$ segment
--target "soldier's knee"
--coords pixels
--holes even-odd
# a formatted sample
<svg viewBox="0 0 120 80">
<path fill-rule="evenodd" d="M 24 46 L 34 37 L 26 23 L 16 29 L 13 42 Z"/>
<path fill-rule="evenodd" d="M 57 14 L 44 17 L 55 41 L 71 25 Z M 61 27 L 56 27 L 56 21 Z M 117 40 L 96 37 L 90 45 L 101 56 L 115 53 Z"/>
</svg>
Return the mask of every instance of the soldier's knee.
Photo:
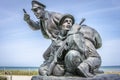
<svg viewBox="0 0 120 80">
<path fill-rule="evenodd" d="M 65 63 L 70 65 L 74 65 L 75 66 L 76 64 L 76 67 L 79 63 L 80 65 L 81 60 L 81 56 L 79 52 L 75 50 L 71 50 L 66 54 L 65 59 Z"/>
<path fill-rule="evenodd" d="M 77 56 L 81 57 L 80 56 L 80 53 L 78 51 L 74 50 L 70 50 L 66 55 L 65 57 L 68 57 L 73 58 Z"/>
</svg>

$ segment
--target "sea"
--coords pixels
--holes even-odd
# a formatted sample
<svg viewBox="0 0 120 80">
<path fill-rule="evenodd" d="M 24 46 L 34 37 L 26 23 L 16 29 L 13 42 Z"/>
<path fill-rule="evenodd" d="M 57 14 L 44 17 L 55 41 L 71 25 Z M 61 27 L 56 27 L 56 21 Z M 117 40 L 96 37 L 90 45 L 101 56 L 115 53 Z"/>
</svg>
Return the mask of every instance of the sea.
<svg viewBox="0 0 120 80">
<path fill-rule="evenodd" d="M 114 71 L 112 72 L 116 71 L 114 72 L 120 72 L 120 66 L 102 66 L 101 65 L 100 70 L 107 71 Z"/>
<path fill-rule="evenodd" d="M 12 66 L 0 66 L 0 70 L 26 70 L 33 71 L 37 71 L 39 67 L 20 67 L 16 66 L 18 67 Z"/>
<path fill-rule="evenodd" d="M 38 67 L 20 67 L 16 66 L 18 67 L 13 66 L 15 67 L 9 66 L 0 66 L 0 70 L 26 70 L 33 71 L 31 70 L 35 71 L 36 69 L 36 71 L 40 68 Z M 111 71 L 120 72 L 120 66 L 102 66 L 101 65 L 100 70 L 107 71 Z"/>
</svg>

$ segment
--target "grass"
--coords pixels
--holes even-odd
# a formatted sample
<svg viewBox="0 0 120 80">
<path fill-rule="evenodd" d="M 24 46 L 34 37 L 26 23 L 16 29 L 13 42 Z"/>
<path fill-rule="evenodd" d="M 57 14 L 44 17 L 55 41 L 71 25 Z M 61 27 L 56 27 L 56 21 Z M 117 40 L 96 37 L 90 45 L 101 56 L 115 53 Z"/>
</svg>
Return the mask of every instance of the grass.
<svg viewBox="0 0 120 80">
<path fill-rule="evenodd" d="M 0 70 L 0 75 L 27 75 L 27 76 L 38 75 L 38 71 L 37 70 L 29 71 L 28 70 L 5 70 L 5 71 L 4 70 Z M 117 72 L 117 71 L 107 71 L 107 72 L 104 72 L 104 74 L 119 74 L 120 75 L 120 72 Z M 1 77 L 1 76 L 0 76 L 0 80 L 3 80 L 1 78 L 5 78 L 4 76 Z M 3 79 L 4 80 L 4 79 Z"/>
<path fill-rule="evenodd" d="M 0 80 L 7 80 L 7 77 L 4 76 L 0 76 Z"/>
<path fill-rule="evenodd" d="M 118 71 L 108 71 L 103 73 L 108 74 L 119 74 L 120 76 L 120 72 Z"/>
<path fill-rule="evenodd" d="M 0 70 L 0 75 L 28 75 L 29 76 L 34 75 L 38 75 L 38 71 L 34 71 L 22 70 L 7 70 L 3 71 L 5 70 Z M 1 80 L 1 79 L 0 78 L 0 80 Z"/>
</svg>

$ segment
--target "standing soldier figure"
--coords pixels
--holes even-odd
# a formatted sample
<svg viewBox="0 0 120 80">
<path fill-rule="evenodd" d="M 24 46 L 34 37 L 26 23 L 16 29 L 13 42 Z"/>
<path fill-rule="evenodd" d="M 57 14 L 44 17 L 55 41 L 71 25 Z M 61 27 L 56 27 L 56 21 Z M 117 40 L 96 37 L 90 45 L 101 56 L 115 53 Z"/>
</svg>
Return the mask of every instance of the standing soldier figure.
<svg viewBox="0 0 120 80">
<path fill-rule="evenodd" d="M 55 40 L 59 32 L 59 30 L 57 26 L 59 21 L 62 16 L 62 14 L 54 12 L 50 12 L 45 10 L 46 6 L 43 4 L 35 0 L 33 0 L 32 3 L 32 10 L 39 21 L 35 22 L 36 21 L 31 20 L 29 14 L 28 15 L 24 9 L 24 13 L 25 12 L 24 16 L 24 20 L 26 21 L 30 28 L 32 28 L 34 30 L 41 30 L 42 33 L 45 38 L 48 38 L 52 40 Z M 50 49 L 51 45 L 45 52 L 43 55 L 43 56 L 46 61 L 49 57 Z"/>
</svg>

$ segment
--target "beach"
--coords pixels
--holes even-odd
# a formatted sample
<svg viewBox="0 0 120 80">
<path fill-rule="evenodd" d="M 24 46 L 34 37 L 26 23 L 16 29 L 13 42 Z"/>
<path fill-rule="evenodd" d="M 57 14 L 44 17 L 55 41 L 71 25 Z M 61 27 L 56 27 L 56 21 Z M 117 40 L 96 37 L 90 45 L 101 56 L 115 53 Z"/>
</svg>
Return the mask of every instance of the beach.
<svg viewBox="0 0 120 80">
<path fill-rule="evenodd" d="M 32 76 L 24 75 L 0 75 L 0 76 L 4 76 L 7 77 L 7 80 L 31 80 L 31 79 L 33 75 Z M 120 72 L 112 71 L 108 71 L 110 72 L 106 72 L 103 74 L 119 74 L 120 76 Z"/>
<path fill-rule="evenodd" d="M 23 76 L 19 75 L 12 75 L 12 77 L 9 75 L 5 76 L 9 79 L 7 80 L 31 80 L 32 76 L 25 76 L 21 75 Z"/>
<path fill-rule="evenodd" d="M 31 80 L 32 76 L 37 75 L 38 75 L 38 69 L 37 71 L 38 67 L 0 67 L 0 76 L 4 76 L 8 78 L 8 80 Z M 105 66 L 107 67 L 102 67 L 99 69 L 104 71 L 104 74 L 119 74 L 120 76 L 120 66 Z"/>
</svg>

